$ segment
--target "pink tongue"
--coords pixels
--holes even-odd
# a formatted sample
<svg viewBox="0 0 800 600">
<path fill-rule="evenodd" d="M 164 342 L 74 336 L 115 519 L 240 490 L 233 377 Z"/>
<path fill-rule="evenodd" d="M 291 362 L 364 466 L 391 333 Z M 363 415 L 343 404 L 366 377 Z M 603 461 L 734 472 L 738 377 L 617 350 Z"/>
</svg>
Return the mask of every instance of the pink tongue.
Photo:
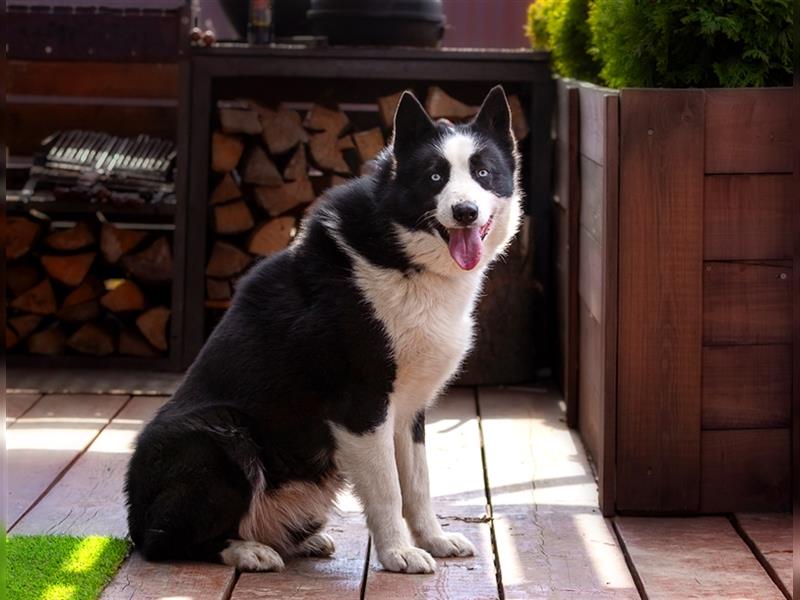
<svg viewBox="0 0 800 600">
<path fill-rule="evenodd" d="M 459 266 L 465 270 L 470 270 L 478 264 L 481 258 L 483 241 L 481 239 L 479 230 L 476 226 L 471 228 L 466 228 L 450 229 L 448 232 L 450 237 L 449 242 L 449 250 L 452 257 Z"/>
</svg>

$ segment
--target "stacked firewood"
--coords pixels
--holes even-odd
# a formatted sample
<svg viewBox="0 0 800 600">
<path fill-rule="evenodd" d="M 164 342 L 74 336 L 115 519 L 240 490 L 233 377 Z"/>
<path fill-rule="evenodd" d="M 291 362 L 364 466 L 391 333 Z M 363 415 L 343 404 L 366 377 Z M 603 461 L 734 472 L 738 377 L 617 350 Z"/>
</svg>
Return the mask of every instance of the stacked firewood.
<svg viewBox="0 0 800 600">
<path fill-rule="evenodd" d="M 334 106 L 313 105 L 303 112 L 282 105 L 270 108 L 250 99 L 219 102 L 219 128 L 213 132 L 211 142 L 211 169 L 214 174 L 210 197 L 210 252 L 206 267 L 206 307 L 212 309 L 223 309 L 229 306 L 236 281 L 260 257 L 269 256 L 288 246 L 296 234 L 300 220 L 326 189 L 369 171 L 371 162 L 390 139 L 394 113 L 402 92 L 378 98 L 376 110 L 381 124 L 357 131 L 347 113 Z M 439 87 L 430 87 L 424 105 L 434 119 L 447 119 L 455 123 L 468 120 L 477 113 L 478 107 L 465 104 L 448 95 Z M 510 96 L 514 129 L 519 141 L 528 135 L 527 121 L 518 96 Z"/>
<path fill-rule="evenodd" d="M 162 233 L 122 228 L 105 221 L 87 220 L 57 228 L 51 221 L 26 214 L 7 218 L 6 258 L 8 262 L 6 295 L 7 301 L 6 348 L 41 355 L 79 354 L 97 356 L 117 354 L 150 358 L 166 355 L 169 345 L 168 324 L 170 316 L 169 301 L 173 268 L 170 240 Z"/>
</svg>

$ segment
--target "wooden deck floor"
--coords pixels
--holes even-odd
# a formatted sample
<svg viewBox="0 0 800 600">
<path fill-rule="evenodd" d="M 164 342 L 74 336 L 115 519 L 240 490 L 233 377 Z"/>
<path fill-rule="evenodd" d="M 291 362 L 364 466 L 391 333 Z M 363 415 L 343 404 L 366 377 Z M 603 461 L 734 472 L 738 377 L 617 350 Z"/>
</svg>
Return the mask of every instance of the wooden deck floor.
<svg viewBox="0 0 800 600">
<path fill-rule="evenodd" d="M 464 533 L 475 543 L 479 554 L 474 558 L 441 560 L 434 575 L 401 575 L 384 572 L 370 551 L 369 538 L 357 501 L 344 493 L 329 528 L 338 546 L 333 558 L 293 560 L 282 573 L 239 574 L 227 566 L 186 563 L 150 565 L 133 553 L 105 592 L 104 600 L 142 599 L 253 600 L 265 598 L 372 598 L 379 599 L 448 598 L 460 599 L 595 598 L 788 598 L 791 587 L 791 521 L 789 515 L 737 515 L 690 519 L 618 518 L 611 522 L 598 513 L 596 486 L 579 437 L 565 426 L 561 399 L 548 390 L 533 388 L 454 388 L 429 415 L 426 434 L 435 509 L 446 529 Z M 42 533 L 127 535 L 121 483 L 133 438 L 166 397 L 153 395 L 12 393 L 8 405 L 10 528 L 12 534 Z"/>
</svg>

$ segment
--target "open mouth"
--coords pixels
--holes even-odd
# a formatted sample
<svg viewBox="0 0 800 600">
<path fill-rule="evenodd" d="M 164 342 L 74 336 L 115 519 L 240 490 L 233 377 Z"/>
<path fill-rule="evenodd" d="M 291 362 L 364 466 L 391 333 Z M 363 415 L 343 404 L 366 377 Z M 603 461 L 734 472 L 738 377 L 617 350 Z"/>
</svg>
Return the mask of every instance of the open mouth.
<svg viewBox="0 0 800 600">
<path fill-rule="evenodd" d="M 443 239 L 448 245 L 450 253 L 455 262 L 464 270 L 472 270 L 481 260 L 483 249 L 483 242 L 488 234 L 493 223 L 493 215 L 486 222 L 482 227 L 468 227 L 447 229 L 438 222 L 435 227 Z"/>
</svg>

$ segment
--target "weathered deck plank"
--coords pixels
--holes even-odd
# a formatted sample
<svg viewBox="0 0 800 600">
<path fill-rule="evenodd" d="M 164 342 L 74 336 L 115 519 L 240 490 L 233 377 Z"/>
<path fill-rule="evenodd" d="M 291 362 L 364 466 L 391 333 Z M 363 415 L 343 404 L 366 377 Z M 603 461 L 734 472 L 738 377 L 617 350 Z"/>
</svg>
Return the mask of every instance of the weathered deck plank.
<svg viewBox="0 0 800 600">
<path fill-rule="evenodd" d="M 92 441 L 114 415 L 130 398 L 126 395 L 47 395 L 10 427 L 7 433 L 8 449 L 8 521 L 13 531 L 13 525 L 70 464 Z"/>
<path fill-rule="evenodd" d="M 498 592 L 490 528 L 486 515 L 486 502 L 479 432 L 473 389 L 454 388 L 427 414 L 426 441 L 433 504 L 445 531 L 457 531 L 468 537 L 477 548 L 477 556 L 468 558 L 437 559 L 437 571 L 430 575 L 411 575 L 391 573 L 383 570 L 373 551 L 366 586 L 365 598 L 384 600 L 422 598 L 468 598 L 472 599 L 497 598 Z"/>
<path fill-rule="evenodd" d="M 793 575 L 792 522 L 792 513 L 737 514 L 736 518 L 741 528 L 750 539 L 773 570 L 783 585 L 785 593 L 792 594 Z"/>
<path fill-rule="evenodd" d="M 235 580 L 235 569 L 224 565 L 201 563 L 153 563 L 144 561 L 138 553 L 134 552 L 125 562 L 115 577 L 102 593 L 101 600 L 163 600 L 167 598 L 176 598 L 203 600 L 227 600 Z"/>
<path fill-rule="evenodd" d="M 132 398 L 124 408 L 110 423 L 45 498 L 15 526 L 14 532 L 25 534 L 102 535 L 122 537 L 127 535 L 126 511 L 123 490 L 124 476 L 136 436 L 144 425 L 165 401 L 166 397 L 143 396 Z"/>
<path fill-rule="evenodd" d="M 545 389 L 500 388 L 481 388 L 479 396 L 480 411 L 498 554 L 506 598 L 639 598 L 638 593 L 609 523 L 599 512 L 597 486 L 578 435 L 566 427 L 563 403 L 556 394 Z"/>
<path fill-rule="evenodd" d="M 6 399 L 6 425 L 9 426 L 12 424 L 41 397 L 41 394 L 19 394 L 9 393 Z"/>
<path fill-rule="evenodd" d="M 757 598 L 761 600 L 783 600 L 783 596 L 727 519 L 722 517 L 680 518 L 652 518 L 616 517 L 615 522 L 647 595 L 650 600 L 682 598 Z"/>
</svg>

